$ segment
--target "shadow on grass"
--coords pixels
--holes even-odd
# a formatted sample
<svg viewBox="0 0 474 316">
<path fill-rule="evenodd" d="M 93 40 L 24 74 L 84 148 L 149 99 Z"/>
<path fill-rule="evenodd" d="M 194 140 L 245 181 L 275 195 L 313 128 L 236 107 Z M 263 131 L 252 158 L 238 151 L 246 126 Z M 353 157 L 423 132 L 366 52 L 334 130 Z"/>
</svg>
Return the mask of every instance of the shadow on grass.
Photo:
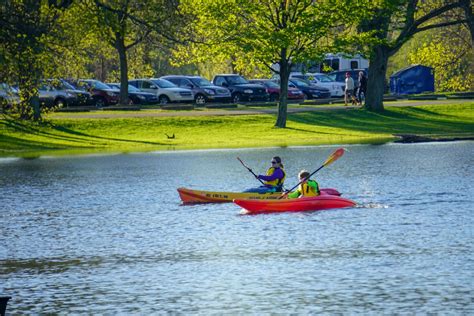
<svg viewBox="0 0 474 316">
<path fill-rule="evenodd" d="M 45 150 L 62 149 L 65 147 L 59 146 L 53 146 L 52 144 L 48 143 L 41 142 L 29 140 L 25 140 L 20 138 L 3 135 L 0 135 L 0 139 L 1 149 L 0 151 L 9 152 L 7 151 L 26 150 L 24 149 L 33 150 Z"/>
<path fill-rule="evenodd" d="M 299 123 L 313 125 L 347 129 L 361 132 L 394 133 L 412 133 L 416 134 L 425 133 L 446 133 L 461 132 L 474 133 L 474 123 L 470 120 L 432 112 L 425 109 L 411 107 L 400 109 L 390 109 L 380 113 L 376 113 L 363 110 L 335 111 L 308 112 L 289 115 L 288 120 Z"/>
<path fill-rule="evenodd" d="M 118 142 L 142 144 L 153 145 L 168 145 L 170 144 L 159 142 L 143 141 L 97 136 L 73 130 L 60 125 L 56 125 L 50 122 L 42 122 L 41 125 L 35 125 L 31 123 L 18 121 L 8 117 L 6 117 L 2 122 L 0 119 L 0 124 L 4 124 L 8 128 L 24 133 L 33 134 L 47 138 L 72 142 L 81 143 L 87 142 L 88 146 L 86 147 L 92 147 L 91 144 L 103 145 L 104 143 L 99 141 L 114 141 Z M 62 135 L 49 132 L 40 127 L 42 126 L 65 134 L 67 135 Z M 29 142 L 28 140 L 23 142 Z"/>
</svg>

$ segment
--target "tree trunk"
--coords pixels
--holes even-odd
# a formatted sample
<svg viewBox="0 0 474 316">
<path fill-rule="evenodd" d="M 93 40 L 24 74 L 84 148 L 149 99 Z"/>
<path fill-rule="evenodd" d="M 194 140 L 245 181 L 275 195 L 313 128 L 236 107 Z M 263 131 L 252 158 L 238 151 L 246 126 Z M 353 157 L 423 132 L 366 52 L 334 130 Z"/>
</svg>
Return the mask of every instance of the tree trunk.
<svg viewBox="0 0 474 316">
<path fill-rule="evenodd" d="M 372 54 L 370 58 L 370 64 L 368 74 L 368 87 L 367 91 L 365 109 L 372 111 L 380 112 L 384 110 L 383 101 L 383 96 L 385 89 L 385 81 L 387 69 L 389 53 L 389 48 L 384 45 L 377 45 L 374 49 Z"/>
<path fill-rule="evenodd" d="M 118 34 L 116 34 L 116 44 L 115 46 L 119 55 L 120 69 L 120 99 L 119 104 L 128 104 L 128 69 L 127 52 L 125 47 L 124 38 Z"/>
<path fill-rule="evenodd" d="M 289 74 L 290 66 L 286 58 L 286 49 L 282 49 L 281 54 L 280 63 L 279 61 L 280 68 L 279 73 L 280 71 L 280 95 L 278 107 L 278 111 L 277 120 L 274 127 L 284 128 L 286 127 L 287 115 L 287 104 L 288 88 Z"/>
<path fill-rule="evenodd" d="M 471 0 L 462 0 L 461 2 L 461 6 L 464 11 L 467 23 L 466 23 L 469 29 L 471 35 L 471 39 L 472 49 L 474 49 L 474 17 Z"/>
</svg>

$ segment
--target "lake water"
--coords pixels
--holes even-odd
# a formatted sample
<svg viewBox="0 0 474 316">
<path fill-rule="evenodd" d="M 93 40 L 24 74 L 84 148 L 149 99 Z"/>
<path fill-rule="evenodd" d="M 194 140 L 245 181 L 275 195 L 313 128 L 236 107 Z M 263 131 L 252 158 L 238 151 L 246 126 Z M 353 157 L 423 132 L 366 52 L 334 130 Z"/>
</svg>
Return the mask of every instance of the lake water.
<svg viewBox="0 0 474 316">
<path fill-rule="evenodd" d="M 239 191 L 259 184 L 235 157 L 239 157 L 258 173 L 263 173 L 274 154 L 282 157 L 288 174 L 287 187 L 294 186 L 299 169 L 316 170 L 337 147 L 308 147 L 148 153 L 35 159 L 0 159 L 0 295 L 12 296 L 6 312 L 13 314 L 137 314 L 166 313 L 189 314 L 316 314 L 474 314 L 473 184 L 474 141 L 448 143 L 399 144 L 347 146 L 348 152 L 337 161 L 318 172 L 316 177 L 322 187 L 336 187 L 344 196 L 359 202 L 359 207 L 315 212 L 255 215 L 240 215 L 240 208 L 232 204 L 181 206 L 176 188 L 181 186 L 206 190 Z"/>
</svg>

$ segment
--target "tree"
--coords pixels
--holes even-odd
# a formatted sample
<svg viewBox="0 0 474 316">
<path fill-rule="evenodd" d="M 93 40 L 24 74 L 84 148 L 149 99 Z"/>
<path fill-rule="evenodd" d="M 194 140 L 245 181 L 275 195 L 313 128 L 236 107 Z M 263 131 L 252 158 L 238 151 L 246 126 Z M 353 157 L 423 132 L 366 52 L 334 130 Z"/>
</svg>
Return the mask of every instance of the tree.
<svg viewBox="0 0 474 316">
<path fill-rule="evenodd" d="M 98 0 L 92 0 L 96 7 L 92 6 L 92 11 L 96 18 L 96 29 L 100 37 L 113 47 L 118 52 L 120 67 L 120 103 L 123 104 L 127 102 L 128 98 L 128 65 L 127 52 L 133 47 L 147 39 L 152 32 L 160 40 L 175 40 L 172 34 L 180 27 L 181 19 L 177 10 L 178 4 L 178 0 L 156 0 L 147 2 L 136 0 L 118 0 L 114 1 Z"/>
<path fill-rule="evenodd" d="M 416 33 L 435 28 L 443 27 L 460 23 L 464 21 L 457 19 L 445 21 L 433 21 L 437 18 L 459 7 L 462 1 L 430 1 L 408 0 L 383 0 L 385 1 L 375 2 L 368 8 L 370 15 L 360 23 L 359 28 L 361 32 L 368 32 L 374 34 L 375 39 L 374 44 L 370 46 L 370 63 L 368 77 L 368 86 L 366 100 L 366 109 L 374 111 L 383 111 L 383 98 L 388 59 L 400 49 L 404 43 Z"/>
<path fill-rule="evenodd" d="M 226 0 L 222 1 L 204 0 L 190 0 L 184 2 L 181 8 L 184 12 L 194 16 L 194 21 L 190 39 L 177 54 L 182 60 L 198 62 L 211 58 L 223 60 L 233 58 L 236 69 L 265 66 L 269 69 L 273 63 L 279 63 L 279 69 L 274 71 L 280 75 L 280 99 L 278 105 L 278 114 L 275 126 L 285 128 L 287 119 L 287 102 L 288 80 L 292 62 L 322 59 L 326 52 L 342 50 L 343 45 L 362 39 L 354 35 L 352 27 L 364 12 L 365 1 L 352 2 L 335 0 L 329 1 L 297 0 Z"/>
<path fill-rule="evenodd" d="M 46 73 L 54 73 L 54 61 L 50 54 L 54 51 L 55 38 L 59 37 L 60 28 L 56 27 L 63 10 L 71 4 L 70 0 L 57 1 L 13 0 L 3 1 L 0 7 L 0 50 L 1 72 L 6 81 L 17 82 L 19 86 L 21 103 L 16 110 L 21 119 L 32 119 L 36 121 L 41 120 L 41 108 L 39 102 L 37 86 L 40 79 Z"/>
</svg>

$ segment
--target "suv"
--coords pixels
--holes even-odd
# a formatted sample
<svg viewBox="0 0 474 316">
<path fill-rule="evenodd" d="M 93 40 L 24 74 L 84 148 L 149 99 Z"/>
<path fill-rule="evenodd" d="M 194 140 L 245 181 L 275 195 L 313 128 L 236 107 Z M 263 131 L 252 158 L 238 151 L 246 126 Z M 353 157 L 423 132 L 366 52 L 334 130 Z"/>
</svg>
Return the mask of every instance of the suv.
<svg viewBox="0 0 474 316">
<path fill-rule="evenodd" d="M 215 76 L 212 81 L 216 86 L 220 86 L 225 87 L 229 89 L 231 93 L 233 103 L 237 103 L 241 101 L 252 101 L 256 100 L 261 101 L 269 101 L 269 95 L 264 87 L 260 84 L 253 84 L 249 83 L 246 79 L 239 75 L 233 74 L 221 74 Z"/>
<path fill-rule="evenodd" d="M 94 100 L 97 107 L 101 107 L 105 106 L 114 105 L 119 102 L 119 97 L 120 91 L 116 89 L 113 89 L 102 82 L 98 80 L 86 79 L 81 79 L 77 81 L 76 85 L 78 88 L 82 88 L 90 92 Z"/>
<path fill-rule="evenodd" d="M 180 87 L 185 88 L 193 90 L 195 103 L 198 105 L 204 105 L 205 103 L 214 101 L 219 102 L 229 102 L 231 99 L 231 94 L 228 88 L 220 87 L 216 86 L 206 79 L 199 76 L 171 75 L 160 77 L 169 81 Z"/>
<path fill-rule="evenodd" d="M 93 105 L 94 101 L 92 98 L 90 93 L 76 88 L 63 79 L 47 79 L 48 84 L 58 91 L 61 91 L 65 93 L 70 93 L 76 97 L 67 102 L 65 106 L 82 106 Z"/>
<path fill-rule="evenodd" d="M 57 106 L 58 107 L 64 107 L 70 104 L 74 104 L 77 100 L 77 96 L 70 92 L 63 90 L 59 90 L 54 87 L 50 82 L 43 80 L 42 79 L 38 87 L 39 100 L 40 104 L 49 107 Z"/>
<path fill-rule="evenodd" d="M 158 97 L 158 103 L 163 105 L 172 102 L 193 102 L 194 100 L 193 92 L 189 89 L 180 88 L 168 80 L 156 78 L 149 79 L 139 79 L 129 80 L 129 84 L 145 92 L 148 92 L 154 94 Z"/>
<path fill-rule="evenodd" d="M 346 70 L 334 71 L 328 74 L 328 76 L 338 82 L 340 82 L 345 83 L 346 73 L 349 72 L 354 81 L 355 88 L 358 88 L 359 84 L 358 80 L 359 72 L 363 71 L 366 77 L 368 77 L 368 73 L 366 69 L 349 69 L 351 70 Z"/>
</svg>

